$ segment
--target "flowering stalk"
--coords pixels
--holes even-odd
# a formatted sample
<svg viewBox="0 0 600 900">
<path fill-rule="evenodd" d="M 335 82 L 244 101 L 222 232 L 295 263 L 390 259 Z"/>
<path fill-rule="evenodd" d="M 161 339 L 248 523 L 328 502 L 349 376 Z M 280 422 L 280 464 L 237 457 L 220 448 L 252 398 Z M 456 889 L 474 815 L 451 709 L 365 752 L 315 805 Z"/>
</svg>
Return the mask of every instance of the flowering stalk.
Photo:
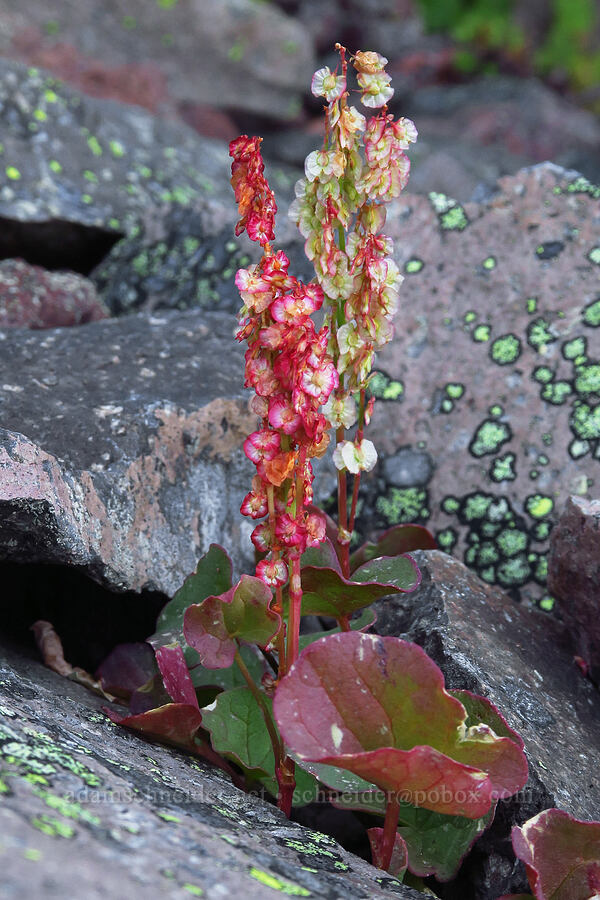
<svg viewBox="0 0 600 900">
<path fill-rule="evenodd" d="M 288 670 L 297 658 L 302 596 L 300 577 L 300 557 L 307 547 L 317 546 L 325 537 L 325 519 L 304 507 L 312 501 L 313 470 L 309 459 L 323 454 L 327 448 L 329 423 L 319 409 L 339 383 L 338 372 L 328 352 L 329 330 L 325 325 L 317 332 L 310 316 L 323 304 L 323 291 L 317 283 L 304 284 L 288 273 L 289 261 L 283 251 L 273 252 L 270 242 L 274 239 L 275 199 L 265 178 L 259 138 L 242 136 L 231 143 L 232 181 L 240 215 L 235 234 L 246 231 L 249 237 L 260 244 L 264 253 L 259 263 L 237 272 L 236 281 L 243 303 L 239 316 L 238 340 L 247 342 L 245 384 L 256 392 L 250 404 L 262 423 L 244 442 L 244 453 L 257 467 L 251 490 L 242 502 L 241 513 L 255 519 L 267 519 L 256 526 L 251 537 L 258 552 L 267 555 L 256 566 L 256 575 L 275 591 L 275 612 L 282 613 L 282 588 L 289 579 L 290 609 L 286 642 L 282 630 L 276 640 L 279 659 L 279 678 Z M 276 769 L 280 788 L 279 801 L 282 808 L 289 807 L 294 786 L 293 763 L 280 754 Z"/>
<path fill-rule="evenodd" d="M 305 176 L 296 183 L 296 199 L 289 212 L 305 239 L 305 252 L 312 261 L 327 303 L 330 338 L 328 349 L 336 365 L 339 383 L 322 410 L 336 431 L 335 465 L 338 469 L 338 537 L 345 576 L 349 576 L 349 546 L 355 520 L 360 474 L 373 468 L 378 457 L 374 445 L 362 435 L 373 410 L 373 398 L 366 404 L 365 391 L 369 380 L 375 351 L 391 340 L 400 284 L 404 280 L 392 258 L 392 240 L 381 233 L 387 216 L 384 204 L 399 196 L 408 179 L 410 164 L 404 152 L 418 136 L 413 122 L 404 118 L 397 120 L 387 112 L 387 104 L 393 95 L 389 76 L 384 70 L 387 60 L 377 52 L 358 52 L 352 57 L 363 105 L 379 111 L 368 119 L 349 103 L 347 50 L 338 44 L 340 73 L 325 67 L 314 73 L 311 86 L 313 94 L 327 100 L 325 137 L 322 149 L 309 154 L 305 163 Z M 345 431 L 357 423 L 356 400 L 359 396 L 358 427 L 354 440 L 346 440 Z M 348 515 L 347 473 L 354 475 L 352 501 Z"/>
</svg>

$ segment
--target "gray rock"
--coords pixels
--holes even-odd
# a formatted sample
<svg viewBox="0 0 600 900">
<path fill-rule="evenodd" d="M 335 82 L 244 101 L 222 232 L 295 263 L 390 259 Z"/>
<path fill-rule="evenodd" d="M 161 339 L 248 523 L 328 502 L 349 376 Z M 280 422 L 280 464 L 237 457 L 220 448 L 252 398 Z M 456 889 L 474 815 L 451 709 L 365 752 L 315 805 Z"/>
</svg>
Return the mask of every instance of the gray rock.
<svg viewBox="0 0 600 900">
<path fill-rule="evenodd" d="M 53 3 L 51 14 L 35 0 L 22 0 L 17 9 L 0 10 L 0 45 L 13 54 L 17 43 L 26 58 L 45 57 L 59 63 L 74 46 L 76 50 L 73 78 L 77 79 L 78 70 L 94 67 L 99 81 L 112 69 L 144 64 L 158 71 L 166 83 L 164 102 L 211 104 L 221 108 L 245 109 L 272 118 L 289 119 L 297 113 L 301 96 L 315 68 L 312 40 L 305 28 L 270 3 L 257 3 L 252 0 L 220 0 L 217 4 L 199 0 L 185 0 L 149 4 L 144 0 L 130 0 L 125 11 L 120 0 L 106 0 L 84 6 L 63 0 Z M 51 16 L 54 34 L 40 41 Z M 22 33 L 26 27 L 29 31 L 31 48 Z M 38 36 L 30 33 L 37 26 Z"/>
<path fill-rule="evenodd" d="M 561 615 L 574 641 L 575 647 L 596 682 L 600 684 L 600 622 L 598 612 L 598 605 L 600 597 L 600 500 L 590 500 L 580 497 L 569 497 L 551 537 L 548 567 L 548 588 L 557 601 Z"/>
<path fill-rule="evenodd" d="M 172 207 L 187 207 L 202 215 L 207 229 L 221 229 L 236 216 L 229 198 L 229 161 L 225 145 L 198 136 L 186 126 L 160 120 L 139 108 L 87 97 L 73 90 L 42 71 L 0 59 L 0 125 L 4 139 L 0 170 L 0 215 L 11 224 L 1 229 L 0 250 L 3 256 L 21 256 L 31 262 L 50 268 L 68 268 L 87 274 L 123 234 L 135 235 L 144 222 L 147 231 Z M 226 204 L 218 199 L 227 194 Z"/>
<path fill-rule="evenodd" d="M 3 560 L 62 563 L 83 568 L 89 575 L 116 590 L 157 590 L 172 595 L 211 542 L 224 543 L 240 566 L 248 563 L 248 528 L 238 509 L 251 481 L 251 467 L 241 449 L 244 438 L 255 426 L 242 385 L 243 356 L 233 337 L 235 319 L 222 313 L 166 312 L 159 317 L 143 314 L 66 329 L 37 332 L 14 329 L 0 333 L 0 555 Z"/>
<path fill-rule="evenodd" d="M 525 889 L 523 870 L 515 864 L 509 839 L 511 825 L 521 823 L 545 808 L 556 806 L 580 819 L 597 820 L 600 807 L 600 782 L 597 765 L 600 752 L 600 697 L 575 665 L 562 625 L 541 612 L 520 607 L 497 589 L 484 584 L 461 563 L 438 551 L 418 551 L 413 555 L 423 575 L 421 587 L 413 594 L 392 597 L 376 603 L 378 633 L 406 638 L 419 643 L 443 670 L 448 688 L 469 690 L 488 697 L 524 740 L 530 774 L 526 787 L 514 798 L 500 803 L 492 828 L 478 842 L 462 868 L 456 881 L 444 888 L 443 897 L 455 900 L 468 896 L 477 900 L 494 900 L 502 894 Z"/>
<path fill-rule="evenodd" d="M 69 896 L 92 900 L 109 897 L 152 898 L 178 898 L 192 894 L 216 900 L 240 894 L 266 900 L 279 894 L 338 900 L 395 897 L 417 900 L 421 895 L 341 849 L 330 837 L 289 822 L 274 807 L 233 787 L 228 778 L 197 759 L 146 741 L 110 722 L 101 711 L 102 700 L 3 644 L 0 650 L 0 807 L 2 895 L 7 900 L 34 896 L 47 900 Z"/>
<path fill-rule="evenodd" d="M 384 458 L 383 469 L 386 480 L 389 484 L 401 487 L 426 484 L 430 480 L 434 466 L 433 461 L 428 453 L 416 451 L 410 448 L 403 448 L 395 454 Z"/>
</svg>

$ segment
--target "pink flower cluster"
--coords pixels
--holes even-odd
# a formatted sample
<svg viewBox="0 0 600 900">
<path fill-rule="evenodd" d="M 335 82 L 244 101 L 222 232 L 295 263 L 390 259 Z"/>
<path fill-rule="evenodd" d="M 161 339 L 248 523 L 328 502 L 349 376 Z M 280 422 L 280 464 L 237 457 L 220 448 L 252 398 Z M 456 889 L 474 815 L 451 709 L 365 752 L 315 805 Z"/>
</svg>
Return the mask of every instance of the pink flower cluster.
<svg viewBox="0 0 600 900">
<path fill-rule="evenodd" d="M 236 282 L 243 302 L 237 339 L 247 341 L 245 385 L 255 390 L 251 408 L 262 419 L 261 428 L 250 435 L 244 443 L 244 453 L 256 466 L 257 473 L 241 507 L 241 513 L 255 519 L 268 517 L 268 521 L 257 526 L 252 535 L 253 544 L 261 552 L 268 552 L 271 556 L 257 565 L 257 575 L 271 586 L 284 584 L 289 573 L 285 561 L 320 543 L 325 536 L 325 522 L 321 515 L 305 512 L 304 505 L 311 502 L 313 474 L 309 459 L 325 452 L 329 441 L 329 423 L 319 409 L 339 384 L 337 369 L 327 352 L 330 330 L 325 326 L 317 331 L 310 315 L 321 307 L 325 295 L 318 284 L 304 284 L 288 273 L 289 260 L 283 251 L 272 253 L 268 245 L 259 264 L 237 271 Z M 245 204 L 255 182 L 255 173 L 264 171 L 257 141 L 244 136 L 231 143 L 236 194 Z M 261 216 L 261 208 L 253 208 L 244 225 L 251 238 L 252 215 Z M 239 149 L 243 147 L 244 169 L 239 165 Z M 240 204 L 241 223 L 247 206 Z"/>
</svg>

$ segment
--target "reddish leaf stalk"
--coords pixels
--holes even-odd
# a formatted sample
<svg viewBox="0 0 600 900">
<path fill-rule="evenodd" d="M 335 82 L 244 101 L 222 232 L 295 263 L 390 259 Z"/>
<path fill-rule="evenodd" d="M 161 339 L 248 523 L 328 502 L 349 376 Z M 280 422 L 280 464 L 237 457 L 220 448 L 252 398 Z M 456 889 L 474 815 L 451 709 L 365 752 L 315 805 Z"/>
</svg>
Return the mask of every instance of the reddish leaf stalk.
<svg viewBox="0 0 600 900">
<path fill-rule="evenodd" d="M 300 570 L 300 556 L 296 553 L 291 560 L 291 570 L 289 594 L 290 598 L 287 643 L 287 658 L 286 665 L 288 671 L 297 659 L 299 654 L 299 635 L 301 612 L 302 598 L 302 594 Z"/>
<path fill-rule="evenodd" d="M 361 477 L 361 470 L 354 476 L 353 491 L 350 515 L 348 526 L 348 530 L 351 537 L 353 532 L 355 523 L 357 503 Z M 362 442 L 364 434 L 365 416 L 365 389 L 361 389 L 360 393 L 358 423 L 358 427 L 356 439 L 359 444 Z"/>
<path fill-rule="evenodd" d="M 345 470 L 338 470 L 338 543 L 341 550 L 340 561 L 344 577 L 349 578 L 350 573 L 349 552 L 349 540 L 347 535 L 348 527 L 347 494 L 347 478 Z M 341 425 L 336 431 L 336 443 L 338 444 L 345 440 L 345 429 Z"/>
<path fill-rule="evenodd" d="M 381 848 L 381 868 L 388 872 L 390 865 L 396 836 L 400 810 L 398 796 L 396 792 L 388 793 L 386 810 Z"/>
</svg>

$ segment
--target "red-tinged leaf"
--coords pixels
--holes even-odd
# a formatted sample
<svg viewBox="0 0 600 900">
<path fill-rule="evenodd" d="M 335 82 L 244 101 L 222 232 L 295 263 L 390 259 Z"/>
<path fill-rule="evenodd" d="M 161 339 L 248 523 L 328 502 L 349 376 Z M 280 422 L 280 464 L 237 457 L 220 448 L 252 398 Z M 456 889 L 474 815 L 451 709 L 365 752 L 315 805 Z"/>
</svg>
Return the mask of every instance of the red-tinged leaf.
<svg viewBox="0 0 600 900">
<path fill-rule="evenodd" d="M 157 673 L 157 668 L 153 648 L 146 642 L 118 644 L 111 653 L 103 660 L 96 673 L 104 690 L 123 698 L 127 699 L 136 691 L 151 681 Z"/>
<path fill-rule="evenodd" d="M 156 675 L 146 684 L 132 693 L 129 702 L 129 711 L 130 715 L 135 715 L 143 713 L 149 710 L 158 708 L 171 702 L 171 698 L 165 689 L 163 679 L 157 667 Z"/>
<path fill-rule="evenodd" d="M 218 596 L 207 597 L 202 603 L 193 605 L 186 610 L 184 618 L 184 635 L 187 642 L 199 654 L 202 665 L 209 669 L 226 668 L 232 665 L 237 647 L 236 638 L 266 647 L 281 628 L 281 617 L 269 608 L 272 601 L 272 592 L 259 578 L 243 574 L 237 586 Z"/>
<path fill-rule="evenodd" d="M 198 662 L 197 654 L 190 648 L 185 647 L 183 635 L 183 619 L 185 611 L 190 605 L 200 603 L 207 597 L 224 593 L 232 586 L 232 563 L 225 550 L 218 545 L 212 543 L 206 554 L 199 560 L 196 572 L 188 577 L 169 603 L 162 610 L 157 621 L 156 631 L 148 640 L 155 649 L 166 644 L 179 643 L 183 646 L 187 662 L 192 665 Z"/>
<path fill-rule="evenodd" d="M 531 889 L 537 900 L 596 900 L 600 895 L 600 822 L 586 822 L 574 819 L 567 812 L 556 809 L 548 809 L 529 820 L 522 826 L 513 828 L 511 837 L 515 854 L 525 865 Z"/>
<path fill-rule="evenodd" d="M 106 713 L 113 722 L 140 732 L 148 737 L 169 743 L 181 748 L 198 752 L 194 739 L 202 721 L 202 716 L 198 708 L 188 704 L 173 703 L 133 716 L 123 716 L 109 709 L 105 709 Z"/>
<path fill-rule="evenodd" d="M 338 619 L 373 603 L 377 599 L 394 593 L 411 592 L 420 584 L 420 573 L 414 561 L 408 556 L 383 557 L 367 562 L 352 573 L 352 580 L 346 579 L 335 569 L 310 566 L 304 567 L 301 572 L 303 593 L 302 608 L 302 615 L 314 614 L 331 616 Z"/>
<path fill-rule="evenodd" d="M 167 645 L 156 650 L 156 659 L 166 689 L 174 703 L 191 705 L 199 708 L 196 694 L 182 649 L 178 644 L 171 646 Z"/>
<path fill-rule="evenodd" d="M 385 556 L 395 556 L 417 550 L 423 550 L 438 549 L 437 542 L 429 530 L 423 526 L 408 524 L 401 524 L 393 527 L 384 532 L 376 542 L 366 542 L 353 553 L 350 558 L 350 571 L 352 572 L 364 563 L 378 557 Z"/>
<path fill-rule="evenodd" d="M 280 683 L 275 696 L 274 712 L 282 737 L 293 753 L 303 759 L 344 768 L 386 791 L 400 793 L 400 800 L 441 813 L 477 819 L 487 814 L 498 792 L 512 794 L 523 786 L 527 777 L 523 751 L 508 737 L 497 737 L 487 725 L 466 729 L 467 710 L 445 690 L 442 672 L 420 647 L 399 639 L 349 632 L 319 640 L 304 650 L 290 672 Z M 476 762 L 471 765 L 470 751 Z"/>
<path fill-rule="evenodd" d="M 388 873 L 401 880 L 407 868 L 408 862 L 408 857 L 406 844 L 400 834 L 396 833 L 390 864 L 387 868 Z M 374 827 L 367 830 L 367 834 L 369 839 L 372 857 L 372 863 L 375 867 L 382 868 L 382 842 L 384 831 L 382 828 Z"/>
</svg>

